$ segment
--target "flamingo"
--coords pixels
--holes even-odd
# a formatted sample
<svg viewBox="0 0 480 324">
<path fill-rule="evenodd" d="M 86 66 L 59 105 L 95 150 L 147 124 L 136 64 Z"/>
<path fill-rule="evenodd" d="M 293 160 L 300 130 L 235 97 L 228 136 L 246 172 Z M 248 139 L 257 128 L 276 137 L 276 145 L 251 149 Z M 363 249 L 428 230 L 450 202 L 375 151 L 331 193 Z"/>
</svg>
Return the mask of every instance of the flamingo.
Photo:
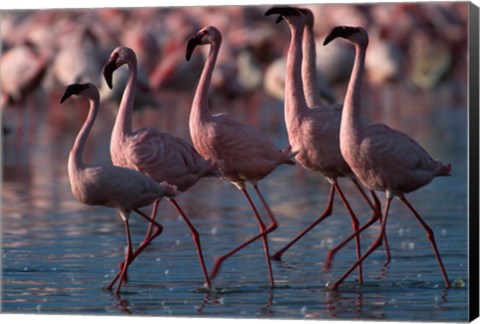
<svg viewBox="0 0 480 324">
<path fill-rule="evenodd" d="M 326 106 L 321 103 L 320 97 L 316 91 L 315 66 L 316 57 L 313 30 L 314 17 L 310 10 L 291 7 L 273 7 L 267 11 L 265 15 L 279 14 L 279 20 L 286 20 L 291 30 L 292 36 L 287 59 L 285 98 L 285 119 L 290 143 L 294 151 L 299 151 L 296 159 L 304 168 L 321 173 L 331 185 L 330 192 L 326 208 L 320 216 L 290 242 L 271 256 L 277 260 L 281 260 L 283 253 L 323 220 L 331 215 L 333 211 L 333 200 L 336 191 L 338 193 L 352 220 L 352 226 L 354 233 L 359 233 L 375 222 L 380 216 L 379 200 L 371 190 L 376 206 L 373 205 L 356 179 L 352 171 L 341 155 L 339 141 L 339 134 L 342 106 L 338 104 Z M 358 220 L 338 183 L 338 178 L 346 177 L 353 182 L 374 213 L 372 219 L 360 229 Z M 327 269 L 335 253 L 351 239 L 350 236 L 329 252 L 326 264 Z M 359 235 L 355 235 L 357 259 L 361 258 L 360 241 Z M 362 283 L 362 270 L 360 265 L 358 269 L 358 280 Z M 391 258 L 387 247 L 387 259 Z"/>
<path fill-rule="evenodd" d="M 83 160 L 83 153 L 89 133 L 93 125 L 99 109 L 99 93 L 97 87 L 90 83 L 68 85 L 60 101 L 62 103 L 74 94 L 88 99 L 90 103 L 89 114 L 79 133 L 69 154 L 68 163 L 68 173 L 71 189 L 77 200 L 88 205 L 101 205 L 119 209 L 120 216 L 125 225 L 127 241 L 127 250 L 120 274 L 121 280 L 116 289 L 115 293 L 118 297 L 120 288 L 128 267 L 136 256 L 143 250 L 146 244 L 141 245 L 133 254 L 129 226 L 129 217 L 133 209 L 157 229 L 151 237 L 151 241 L 163 231 L 162 226 L 137 209 L 144 207 L 165 196 L 172 197 L 178 193 L 176 187 L 165 183 L 158 183 L 142 173 L 126 168 L 109 165 L 88 165 Z M 111 289 L 114 284 L 113 280 L 107 289 Z"/>
<path fill-rule="evenodd" d="M 344 102 L 344 108 L 341 119 L 340 130 L 340 150 L 345 159 L 357 177 L 367 189 L 385 192 L 386 198 L 380 232 L 377 238 L 362 257 L 345 272 L 330 288 L 335 289 L 342 283 L 355 268 L 359 265 L 376 249 L 381 245 L 385 231 L 389 209 L 392 200 L 395 196 L 409 209 L 425 230 L 427 238 L 431 244 L 447 288 L 451 287 L 436 244 L 433 231 L 406 198 L 405 194 L 416 190 L 430 183 L 437 176 L 449 176 L 451 172 L 451 166 L 435 160 L 414 140 L 405 134 L 390 128 L 384 124 L 362 124 L 361 119 L 361 85 L 365 68 L 365 60 L 368 43 L 368 35 L 365 29 L 358 27 L 339 26 L 332 29 L 324 41 L 324 46 L 339 36 L 353 43 L 355 50 L 355 59 Z"/>
<path fill-rule="evenodd" d="M 26 100 L 27 96 L 39 88 L 43 79 L 48 66 L 48 60 L 40 53 L 33 43 L 27 41 L 8 50 L 0 57 L 0 64 L 2 67 L 0 70 L 0 85 L 2 89 L 1 101 L 0 102 L 2 109 L 8 104 L 17 104 L 22 103 Z"/>
<path fill-rule="evenodd" d="M 132 121 L 133 103 L 135 96 L 135 89 L 137 74 L 137 62 L 135 53 L 131 48 L 119 46 L 111 54 L 103 69 L 104 77 L 109 87 L 112 88 L 112 76 L 114 71 L 125 64 L 129 67 L 129 75 L 112 133 L 110 145 L 110 151 L 114 165 L 130 168 L 144 173 L 159 183 L 165 181 L 174 185 L 182 192 L 188 189 L 203 177 L 218 175 L 218 165 L 202 158 L 189 143 L 178 137 L 150 128 L 143 128 L 132 131 Z M 173 197 L 167 198 L 179 213 L 191 231 L 196 248 L 200 264 L 207 286 L 212 287 L 206 270 L 198 232 Z M 151 219 L 155 220 L 159 200 L 154 203 Z M 149 240 L 154 225 L 150 225 L 147 231 L 145 240 Z"/>
<path fill-rule="evenodd" d="M 221 43 L 222 37 L 218 29 L 212 26 L 208 26 L 201 29 L 188 40 L 186 58 L 188 62 L 194 50 L 199 45 L 210 45 L 210 50 L 197 87 L 193 101 L 190 115 L 189 126 L 193 144 L 200 154 L 205 158 L 221 162 L 223 177 L 237 187 L 243 194 L 250 206 L 258 222 L 260 233 L 222 256 L 218 257 L 215 261 L 214 266 L 210 273 L 211 279 L 215 278 L 222 264 L 225 260 L 257 239 L 262 238 L 267 263 L 270 285 L 274 287 L 274 282 L 269 255 L 267 235 L 277 228 L 277 222 L 258 186 L 258 182 L 269 174 L 278 166 L 282 164 L 294 164 L 293 158 L 294 154 L 289 147 L 282 150 L 277 149 L 270 139 L 254 129 L 235 120 L 224 114 L 218 114 L 212 115 L 209 110 L 208 95 L 212 75 Z M 246 189 L 246 182 L 251 183 L 263 206 L 270 220 L 270 224 L 266 228 L 259 214 Z"/>
</svg>

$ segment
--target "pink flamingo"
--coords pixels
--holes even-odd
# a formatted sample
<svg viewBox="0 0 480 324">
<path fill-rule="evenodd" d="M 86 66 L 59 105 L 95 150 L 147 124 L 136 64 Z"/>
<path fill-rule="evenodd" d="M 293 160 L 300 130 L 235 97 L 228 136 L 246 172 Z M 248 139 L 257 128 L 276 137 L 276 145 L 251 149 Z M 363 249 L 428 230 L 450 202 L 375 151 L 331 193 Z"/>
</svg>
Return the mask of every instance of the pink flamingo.
<svg viewBox="0 0 480 324">
<path fill-rule="evenodd" d="M 353 43 L 355 48 L 355 59 L 345 98 L 340 128 L 340 148 L 343 156 L 363 185 L 371 190 L 382 191 L 386 193 L 386 202 L 379 235 L 364 255 L 341 276 L 330 288 L 336 289 L 357 266 L 377 248 L 381 245 L 385 231 L 390 204 L 393 197 L 397 197 L 413 214 L 425 230 L 427 237 L 431 244 L 446 285 L 449 289 L 450 284 L 436 245 L 433 231 L 409 202 L 404 195 L 430 183 L 434 177 L 450 175 L 451 167 L 433 159 L 418 143 L 406 135 L 383 124 L 362 124 L 361 119 L 361 84 L 365 68 L 365 60 L 368 43 L 368 34 L 363 28 L 341 26 L 333 29 L 324 41 L 324 46 L 339 36 Z"/>
<path fill-rule="evenodd" d="M 335 191 L 338 193 L 352 220 L 352 226 L 354 233 L 359 233 L 378 220 L 381 214 L 378 199 L 373 191 L 371 191 L 376 206 L 373 205 L 356 179 L 352 171 L 341 155 L 339 141 L 339 134 L 342 105 L 323 106 L 316 90 L 315 62 L 316 58 L 313 28 L 314 17 L 310 10 L 290 7 L 273 7 L 267 11 L 265 15 L 280 14 L 279 21 L 285 19 L 291 30 L 292 36 L 287 58 L 287 63 L 285 95 L 285 119 L 290 143 L 293 150 L 299 152 L 295 159 L 305 168 L 321 173 L 331 185 L 330 192 L 326 208 L 320 216 L 290 242 L 271 257 L 280 260 L 284 252 L 322 221 L 331 215 L 333 210 L 333 202 Z M 340 177 L 347 177 L 353 182 L 374 213 L 372 219 L 361 228 L 357 219 L 337 181 Z M 329 252 L 326 263 L 327 269 L 335 253 L 352 238 L 347 238 Z M 361 258 L 360 241 L 359 235 L 355 235 L 357 259 Z M 360 264 L 358 270 L 358 280 L 362 283 L 362 270 Z M 387 259 L 391 258 L 387 247 Z"/>
<path fill-rule="evenodd" d="M 0 59 L 0 64 L 2 67 L 0 70 L 0 84 L 2 91 L 0 102 L 2 109 L 9 104 L 15 104 L 24 103 L 28 95 L 37 90 L 40 86 L 48 66 L 48 59 L 43 56 L 38 50 L 33 43 L 27 41 L 4 52 Z"/>
<path fill-rule="evenodd" d="M 86 120 L 79 133 L 69 154 L 68 163 L 68 173 L 72 191 L 77 200 L 88 205 L 101 205 L 119 209 L 121 218 L 125 225 L 127 240 L 127 249 L 123 266 L 119 275 L 122 279 L 118 285 L 115 292 L 118 297 L 122 281 L 126 275 L 127 269 L 136 256 L 144 249 L 147 244 L 142 244 L 133 254 L 128 220 L 132 209 L 156 227 L 155 233 L 150 237 L 150 241 L 162 232 L 162 226 L 137 209 L 144 207 L 165 196 L 172 197 L 178 193 L 176 187 L 165 183 L 158 183 L 142 173 L 130 169 L 109 165 L 87 165 L 83 160 L 83 153 L 89 132 L 93 126 L 99 107 L 99 96 L 98 89 L 91 82 L 83 84 L 72 84 L 67 87 L 60 101 L 62 103 L 72 95 L 77 95 L 88 99 L 90 103 L 90 109 Z M 111 289 L 114 284 L 113 280 L 107 289 Z"/>
<path fill-rule="evenodd" d="M 262 237 L 269 275 L 270 285 L 274 287 L 274 282 L 269 255 L 267 235 L 277 228 L 277 222 L 258 187 L 258 181 L 265 177 L 281 164 L 293 164 L 293 154 L 290 148 L 281 150 L 277 149 L 270 139 L 257 131 L 241 123 L 230 118 L 224 114 L 217 114 L 213 115 L 209 112 L 208 95 L 212 75 L 222 39 L 220 32 L 214 26 L 209 26 L 200 30 L 188 40 L 186 57 L 189 61 L 196 46 L 209 44 L 211 47 L 196 90 L 192 105 L 189 125 L 193 143 L 201 155 L 208 159 L 220 162 L 222 166 L 222 173 L 225 179 L 231 182 L 243 193 L 256 217 L 260 229 L 260 233 L 223 256 L 218 257 L 211 272 L 211 278 L 215 277 L 222 263 L 228 258 L 249 244 Z M 250 182 L 259 197 L 270 220 L 268 228 L 264 224 L 246 189 L 246 182 Z"/>
<path fill-rule="evenodd" d="M 132 119 L 133 103 L 135 95 L 135 87 L 137 75 L 137 62 L 135 53 L 132 49 L 125 47 L 117 47 L 111 54 L 103 69 L 104 76 L 108 86 L 112 88 L 112 73 L 121 66 L 127 64 L 129 71 L 129 75 L 112 133 L 110 148 L 113 164 L 137 170 L 147 175 L 158 182 L 166 181 L 174 185 L 182 192 L 194 185 L 202 177 L 218 175 L 218 165 L 202 158 L 189 143 L 170 134 L 149 128 L 142 128 L 132 132 Z M 198 232 L 173 197 L 168 198 L 179 213 L 191 231 L 207 287 L 212 287 L 206 270 Z M 159 200 L 155 202 L 151 217 L 154 221 L 156 214 Z M 145 238 L 148 242 L 153 226 L 150 224 Z"/>
</svg>

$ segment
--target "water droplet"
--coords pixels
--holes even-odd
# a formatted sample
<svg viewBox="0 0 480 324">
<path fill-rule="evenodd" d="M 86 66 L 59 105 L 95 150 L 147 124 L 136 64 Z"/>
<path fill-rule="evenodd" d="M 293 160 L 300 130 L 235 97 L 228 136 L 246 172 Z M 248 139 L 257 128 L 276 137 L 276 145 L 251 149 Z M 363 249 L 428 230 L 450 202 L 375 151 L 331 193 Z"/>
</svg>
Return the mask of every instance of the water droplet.
<svg viewBox="0 0 480 324">
<path fill-rule="evenodd" d="M 38 304 L 36 307 L 36 311 L 39 312 L 41 312 L 41 306 L 42 308 L 41 304 Z"/>
<path fill-rule="evenodd" d="M 420 272 L 418 275 L 417 273 L 417 278 L 421 278 L 422 276 L 422 274 Z"/>
<path fill-rule="evenodd" d="M 180 245 L 180 240 L 176 240 L 175 243 L 177 246 Z"/>
<path fill-rule="evenodd" d="M 307 307 L 305 306 L 301 308 L 300 313 L 303 315 L 305 315 L 307 311 Z"/>
<path fill-rule="evenodd" d="M 225 298 L 223 297 L 219 299 L 218 298 L 218 302 L 222 305 L 224 305 L 225 301 Z"/>
<path fill-rule="evenodd" d="M 166 269 L 164 273 L 167 275 L 169 274 L 169 270 L 167 268 L 167 271 Z"/>
<path fill-rule="evenodd" d="M 155 259 L 157 260 L 155 261 L 160 262 L 161 260 L 161 258 L 159 257 Z"/>
<path fill-rule="evenodd" d="M 413 242 L 409 242 L 408 245 L 408 249 L 412 250 L 415 249 L 415 243 Z"/>
<path fill-rule="evenodd" d="M 440 232 L 442 236 L 445 236 L 447 234 L 447 230 L 448 229 L 444 228 L 443 229 L 442 228 Z"/>
<path fill-rule="evenodd" d="M 216 227 L 213 227 L 211 231 L 211 235 L 216 235 L 218 231 L 218 227 L 214 226 Z"/>
</svg>

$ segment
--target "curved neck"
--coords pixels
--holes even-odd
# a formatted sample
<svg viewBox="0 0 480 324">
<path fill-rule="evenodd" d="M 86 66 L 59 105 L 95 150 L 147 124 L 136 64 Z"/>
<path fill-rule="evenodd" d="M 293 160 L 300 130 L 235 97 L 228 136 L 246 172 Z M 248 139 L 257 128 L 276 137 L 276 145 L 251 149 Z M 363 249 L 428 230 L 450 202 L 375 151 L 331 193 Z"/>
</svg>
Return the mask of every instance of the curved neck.
<svg viewBox="0 0 480 324">
<path fill-rule="evenodd" d="M 341 133 L 346 134 L 346 130 L 349 129 L 360 130 L 361 110 L 361 100 L 362 82 L 365 66 L 366 46 L 361 46 L 355 43 L 355 59 L 347 89 L 344 101 L 341 123 Z M 350 132 L 350 134 L 358 134 L 358 132 Z"/>
<path fill-rule="evenodd" d="M 76 138 L 73 146 L 70 152 L 68 161 L 69 169 L 80 169 L 85 167 L 85 163 L 83 161 L 83 154 L 87 138 L 93 125 L 98 112 L 99 100 L 95 100 L 89 97 L 90 107 L 89 112 L 87 117 L 83 125 Z"/>
<path fill-rule="evenodd" d="M 203 69 L 197 86 L 192 105 L 192 108 L 190 116 L 190 122 L 204 120 L 208 119 L 210 115 L 208 107 L 208 94 L 212 77 L 213 72 L 217 58 L 221 42 L 222 41 L 218 40 L 211 43 L 211 47 Z"/>
<path fill-rule="evenodd" d="M 291 40 L 287 56 L 285 86 L 285 117 L 287 124 L 287 126 L 293 122 L 305 112 L 307 108 L 303 90 L 301 71 L 302 57 L 302 30 L 290 24 L 291 34 Z"/>
<path fill-rule="evenodd" d="M 321 105 L 320 98 L 318 92 L 316 76 L 316 52 L 315 39 L 313 29 L 313 27 L 307 24 L 304 29 L 303 35 L 302 48 L 303 52 L 302 67 L 302 78 L 306 102 L 308 107 L 313 107 Z"/>
<path fill-rule="evenodd" d="M 112 133 L 112 142 L 124 137 L 132 133 L 132 117 L 135 95 L 135 90 L 137 79 L 137 62 L 134 60 L 132 60 L 127 63 L 128 67 L 128 78 L 122 97 Z"/>
</svg>

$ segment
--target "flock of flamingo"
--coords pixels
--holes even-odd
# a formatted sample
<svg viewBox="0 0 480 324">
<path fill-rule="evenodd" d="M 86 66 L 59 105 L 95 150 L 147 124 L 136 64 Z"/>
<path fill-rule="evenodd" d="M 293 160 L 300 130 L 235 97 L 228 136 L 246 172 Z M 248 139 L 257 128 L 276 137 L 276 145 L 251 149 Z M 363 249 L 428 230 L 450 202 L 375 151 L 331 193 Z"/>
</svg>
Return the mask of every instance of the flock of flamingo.
<svg viewBox="0 0 480 324">
<path fill-rule="evenodd" d="M 313 228 L 332 214 L 334 197 L 338 194 L 351 219 L 353 233 L 328 252 L 325 264 L 327 269 L 338 251 L 354 238 L 356 246 L 356 262 L 328 288 L 337 289 L 353 271 L 357 270 L 358 282 L 363 283 L 362 262 L 380 246 L 384 245 L 387 261 L 391 259 L 385 230 L 392 200 L 395 196 L 407 207 L 423 228 L 431 244 L 447 289 L 450 283 L 436 244 L 433 231 L 406 198 L 406 194 L 426 185 L 436 177 L 450 175 L 451 166 L 435 160 L 412 138 L 383 124 L 374 124 L 362 116 L 361 97 L 369 38 L 366 30 L 361 27 L 339 26 L 333 28 L 322 45 L 328 45 L 339 37 L 353 44 L 355 58 L 343 104 L 325 104 L 317 90 L 316 63 L 316 47 L 313 29 L 314 17 L 311 9 L 275 6 L 266 11 L 265 16 L 276 15 L 278 23 L 286 22 L 291 33 L 285 68 L 284 117 L 290 146 L 280 149 L 264 134 L 252 127 L 238 121 L 223 113 L 213 115 L 208 104 L 213 72 L 221 49 L 222 35 L 216 27 L 208 26 L 201 29 L 188 39 L 186 45 L 186 61 L 192 61 L 201 54 L 194 52 L 198 46 L 208 46 L 209 50 L 192 101 L 189 123 L 191 142 L 153 128 L 132 129 L 132 118 L 139 79 L 136 54 L 133 49 L 123 46 L 117 47 L 110 55 L 102 70 L 107 86 L 113 87 L 113 74 L 124 64 L 129 69 L 111 137 L 110 152 L 113 165 L 90 165 L 83 162 L 82 153 L 101 104 L 99 89 L 92 83 L 73 83 L 67 86 L 61 99 L 62 103 L 74 94 L 84 98 L 90 103 L 88 116 L 77 136 L 68 158 L 68 174 L 73 195 L 82 203 L 117 208 L 125 227 L 127 246 L 124 259 L 120 264 L 118 273 L 106 288 L 110 291 L 118 281 L 115 291 L 116 296 L 127 278 L 128 267 L 164 230 L 155 218 L 160 202 L 164 196 L 179 213 L 191 231 L 206 287 L 213 288 L 212 282 L 225 261 L 251 243 L 262 239 L 270 286 L 275 286 L 271 260 L 280 260 L 285 252 Z M 176 195 L 189 189 L 205 177 L 218 177 L 230 182 L 240 190 L 250 207 L 258 225 L 258 234 L 216 259 L 210 273 L 205 265 L 199 233 L 175 199 Z M 280 165 L 297 163 L 307 170 L 320 173 L 331 185 L 329 196 L 324 210 L 317 219 L 277 252 L 270 253 L 268 237 L 279 225 L 259 187 L 259 182 Z M 344 177 L 350 179 L 372 212 L 372 217 L 361 226 L 337 180 Z M 149 225 L 143 241 L 134 249 L 130 236 L 129 219 L 132 211 L 144 218 Z M 361 250 L 360 233 L 379 220 L 381 224 L 378 236 L 366 251 Z M 263 220 L 247 189 L 249 183 L 252 187 L 268 217 L 268 225 Z M 385 193 L 383 212 L 376 191 Z M 140 208 L 153 204 L 151 215 L 146 215 Z"/>
</svg>

